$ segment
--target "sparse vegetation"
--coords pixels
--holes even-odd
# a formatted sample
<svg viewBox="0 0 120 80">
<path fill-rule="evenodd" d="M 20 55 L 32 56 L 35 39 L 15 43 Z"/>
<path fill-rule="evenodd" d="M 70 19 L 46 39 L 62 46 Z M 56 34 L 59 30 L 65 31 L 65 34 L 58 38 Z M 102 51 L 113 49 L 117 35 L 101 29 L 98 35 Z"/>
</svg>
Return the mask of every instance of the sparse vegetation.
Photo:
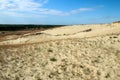
<svg viewBox="0 0 120 80">
<path fill-rule="evenodd" d="M 69 35 L 66 33 L 58 33 L 61 35 L 57 36 L 52 35 L 52 31 L 48 36 L 45 32 L 32 33 L 35 35 L 24 36 L 24 38 L 19 38 L 12 40 L 13 39 L 7 40 L 9 41 L 5 43 L 3 45 L 1 40 L 0 51 L 0 80 L 63 80 L 113 80 L 120 80 L 120 52 L 120 33 L 114 34 L 110 34 L 114 32 L 113 30 L 109 30 L 112 31 L 108 36 L 107 32 L 104 36 L 98 29 L 99 34 L 92 32 L 94 33 L 91 32 L 96 30 L 91 28 L 87 28 L 76 32 L 80 32 L 72 35 L 72 36 L 70 32 Z M 81 32 L 88 29 L 92 29 L 93 30 L 89 32 Z M 70 36 L 70 37 L 66 38 L 64 38 L 68 36 Z M 30 39 L 32 43 L 30 45 Z M 48 40 L 49 41 L 45 41 L 43 40 Z M 75 31 L 77 30 L 79 29 L 75 29 Z M 76 36 L 77 37 L 72 37 L 74 36 Z M 65 36 L 63 35 L 66 34 Z M 102 35 L 97 35 L 100 34 Z M 50 40 L 53 39 L 55 40 Z M 33 43 L 36 42 L 38 43 Z M 17 44 L 20 43 L 22 44 Z"/>
<path fill-rule="evenodd" d="M 52 49 L 48 49 L 48 52 L 53 52 L 53 50 Z"/>
<path fill-rule="evenodd" d="M 50 61 L 54 61 L 53 62 L 57 61 L 57 59 L 53 57 L 54 58 L 50 58 Z"/>
</svg>

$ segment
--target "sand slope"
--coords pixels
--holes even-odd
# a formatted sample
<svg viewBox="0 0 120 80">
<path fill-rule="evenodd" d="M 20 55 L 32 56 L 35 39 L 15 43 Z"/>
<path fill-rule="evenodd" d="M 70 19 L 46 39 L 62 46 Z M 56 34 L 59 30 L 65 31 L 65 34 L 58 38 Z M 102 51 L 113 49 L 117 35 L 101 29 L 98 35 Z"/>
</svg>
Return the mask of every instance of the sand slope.
<svg viewBox="0 0 120 80">
<path fill-rule="evenodd" d="M 0 79 L 3 80 L 120 80 L 120 35 L 112 35 L 110 36 L 98 37 L 82 39 L 72 39 L 53 41 L 43 43 L 14 47 L 0 47 Z"/>
<path fill-rule="evenodd" d="M 82 25 L 65 27 L 52 29 L 53 30 L 47 30 L 45 31 L 25 34 L 16 39 L 3 41 L 0 42 L 0 80 L 120 80 L 120 27 L 118 26 L 104 24 L 102 25 Z M 16 44 L 25 44 L 27 45 L 19 45 L 13 46 L 11 45 L 15 45 Z M 35 43 L 33 44 L 28 44 L 29 43 Z M 40 42 L 36 44 L 35 45 L 36 42 Z"/>
<path fill-rule="evenodd" d="M 8 45 L 23 44 L 34 43 L 47 41 L 54 40 L 62 39 L 73 38 L 81 38 L 90 37 L 101 36 L 105 35 L 118 34 L 120 33 L 120 27 L 119 25 L 107 24 L 98 24 L 94 25 L 78 25 L 68 26 L 57 28 L 47 30 L 43 31 L 38 32 L 40 31 L 38 31 L 34 33 L 32 32 L 33 33 L 29 33 L 19 36 L 18 38 L 12 39 L 7 40 L 3 41 L 0 42 L 0 45 Z M 13 37 L 12 34 L 11 36 Z"/>
</svg>

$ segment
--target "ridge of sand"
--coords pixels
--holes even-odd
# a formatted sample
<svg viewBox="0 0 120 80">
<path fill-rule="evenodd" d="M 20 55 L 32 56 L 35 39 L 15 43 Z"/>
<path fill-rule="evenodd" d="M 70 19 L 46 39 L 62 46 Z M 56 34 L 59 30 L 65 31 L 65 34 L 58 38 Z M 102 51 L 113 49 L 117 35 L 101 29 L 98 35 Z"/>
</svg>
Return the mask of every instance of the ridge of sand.
<svg viewBox="0 0 120 80">
<path fill-rule="evenodd" d="M 3 41 L 0 42 L 0 45 L 8 45 L 23 44 L 34 43 L 52 40 L 62 39 L 73 38 L 81 38 L 90 37 L 99 36 L 113 34 L 119 34 L 120 32 L 120 28 L 118 24 L 117 26 L 110 24 L 97 24 L 95 25 L 78 25 L 68 26 L 57 28 L 47 30 L 43 31 L 38 32 L 40 31 L 38 31 L 34 33 L 28 33 L 21 36 L 16 39 L 14 39 Z"/>
<path fill-rule="evenodd" d="M 100 37 L 102 36 L 97 37 L 80 39 L 73 39 L 59 40 L 41 43 L 36 44 L 19 46 L 15 47 L 0 47 L 0 79 L 3 80 L 120 80 L 120 34 L 116 35 L 112 35 L 106 36 Z"/>
<path fill-rule="evenodd" d="M 20 38 L 3 41 L 0 42 L 0 80 L 120 80 L 120 26 L 115 24 L 103 24 L 101 25 L 75 25 L 52 29 L 44 31 L 39 31 L 32 33 L 28 33 L 20 36 Z M 22 44 L 20 46 L 16 45 L 18 44 Z M 8 44 L 10 46 L 4 46 Z M 15 44 L 15 47 L 11 46 Z M 33 44 L 28 44 L 30 43 L 35 43 Z"/>
</svg>

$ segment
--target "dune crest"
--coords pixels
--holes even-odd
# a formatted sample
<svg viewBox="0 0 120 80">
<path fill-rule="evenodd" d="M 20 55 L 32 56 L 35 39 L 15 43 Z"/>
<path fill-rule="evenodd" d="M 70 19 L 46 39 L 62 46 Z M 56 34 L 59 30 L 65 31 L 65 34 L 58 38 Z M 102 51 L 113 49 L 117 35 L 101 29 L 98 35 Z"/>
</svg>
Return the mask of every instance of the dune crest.
<svg viewBox="0 0 120 80">
<path fill-rule="evenodd" d="M 118 24 L 111 23 L 113 24 L 99 24 L 83 25 L 79 25 L 65 26 L 57 28 L 50 29 L 42 31 L 37 31 L 33 33 L 34 32 L 30 33 L 30 32 L 26 34 L 24 34 L 18 37 L 19 38 L 11 39 L 3 41 L 0 42 L 0 45 L 9 45 L 24 44 L 35 43 L 47 41 L 54 40 L 64 39 L 71 38 L 85 38 L 89 37 L 102 36 L 114 34 L 119 34 L 120 32 L 120 24 L 116 23 Z M 11 37 L 13 36 L 12 34 Z"/>
</svg>

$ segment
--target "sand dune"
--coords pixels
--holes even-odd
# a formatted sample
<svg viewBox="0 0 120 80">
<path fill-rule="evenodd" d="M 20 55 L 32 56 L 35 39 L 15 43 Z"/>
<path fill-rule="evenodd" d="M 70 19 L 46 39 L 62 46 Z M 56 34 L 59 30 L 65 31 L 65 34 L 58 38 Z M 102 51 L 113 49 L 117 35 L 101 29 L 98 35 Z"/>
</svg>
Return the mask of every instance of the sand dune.
<svg viewBox="0 0 120 80">
<path fill-rule="evenodd" d="M 80 25 L 66 26 L 64 27 L 51 29 L 43 31 L 36 31 L 38 32 L 24 34 L 14 39 L 6 39 L 6 41 L 1 41 L 0 44 L 0 80 L 120 80 L 120 26 L 115 24 L 101 24 L 96 25 Z M 32 43 L 34 44 L 29 44 Z M 17 45 L 20 44 L 22 45 Z"/>
<path fill-rule="evenodd" d="M 55 40 L 61 39 L 74 38 L 84 38 L 89 37 L 100 36 L 114 34 L 118 34 L 120 33 L 120 29 L 119 25 L 115 26 L 117 25 L 109 24 L 97 24 L 95 25 L 77 25 L 69 26 L 65 26 L 58 28 L 51 29 L 43 31 L 38 32 L 40 31 L 38 31 L 34 33 L 29 33 L 22 35 L 19 37 L 14 39 L 3 41 L 0 42 L 0 45 L 10 45 L 21 44 L 25 44 L 34 43 L 46 41 Z"/>
</svg>

